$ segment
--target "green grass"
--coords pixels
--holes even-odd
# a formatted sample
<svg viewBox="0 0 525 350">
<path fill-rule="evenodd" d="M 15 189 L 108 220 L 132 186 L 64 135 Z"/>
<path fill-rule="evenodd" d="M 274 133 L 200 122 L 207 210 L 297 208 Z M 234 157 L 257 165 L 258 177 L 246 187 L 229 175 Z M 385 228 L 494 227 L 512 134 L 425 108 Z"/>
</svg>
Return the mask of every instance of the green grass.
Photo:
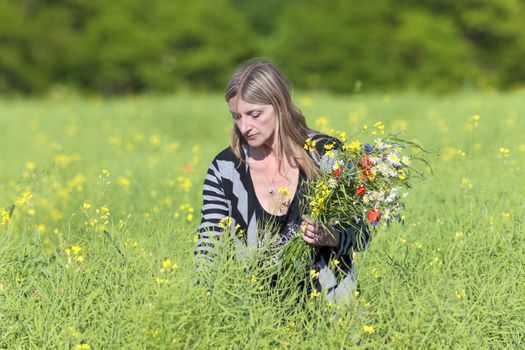
<svg viewBox="0 0 525 350">
<path fill-rule="evenodd" d="M 523 91 L 505 94 L 461 94 L 444 97 L 410 94 L 342 97 L 303 94 L 296 97 L 311 126 L 318 129 L 336 128 L 351 133 L 380 120 L 390 129 L 407 128 L 405 136 L 441 153 L 430 157 L 434 173 L 416 184 L 406 202 L 405 225 L 394 225 L 388 230 L 378 229 L 368 250 L 357 257 L 361 294 L 349 306 L 337 307 L 320 298 L 299 305 L 293 295 L 283 296 L 249 281 L 259 273 L 245 263 L 217 265 L 213 291 L 194 283 L 193 253 L 195 232 L 199 218 L 201 187 L 206 169 L 215 154 L 226 147 L 231 117 L 220 95 L 186 95 L 116 99 L 0 100 L 0 208 L 14 209 L 12 219 L 0 227 L 0 348 L 78 348 L 81 343 L 93 348 L 350 348 L 356 346 L 371 348 L 518 348 L 525 343 L 525 267 L 524 204 L 525 108 Z M 109 222 L 100 228 L 102 206 L 110 210 Z M 479 126 L 468 130 L 468 119 L 479 113 Z M 171 260 L 169 271 L 160 272 L 166 258 Z M 501 157 L 500 147 L 509 149 L 508 157 Z M 364 325 L 375 328 L 371 335 L 363 330 Z M 109 170 L 110 176 L 100 176 L 103 169 Z"/>
</svg>

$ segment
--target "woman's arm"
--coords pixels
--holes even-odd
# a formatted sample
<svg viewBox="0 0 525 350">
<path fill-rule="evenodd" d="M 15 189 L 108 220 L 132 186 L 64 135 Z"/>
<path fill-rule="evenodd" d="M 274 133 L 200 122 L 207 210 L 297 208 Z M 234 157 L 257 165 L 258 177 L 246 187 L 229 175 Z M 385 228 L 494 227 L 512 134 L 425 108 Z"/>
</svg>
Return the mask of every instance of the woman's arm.
<svg viewBox="0 0 525 350">
<path fill-rule="evenodd" d="M 201 212 L 202 218 L 197 233 L 197 245 L 195 251 L 195 259 L 197 271 L 201 271 L 204 264 L 213 262 L 215 253 L 214 245 L 214 241 L 220 238 L 222 230 L 219 225 L 220 220 L 229 215 L 230 203 L 227 199 L 224 193 L 218 168 L 214 160 L 208 169 L 204 182 L 202 195 L 203 201 Z"/>
</svg>

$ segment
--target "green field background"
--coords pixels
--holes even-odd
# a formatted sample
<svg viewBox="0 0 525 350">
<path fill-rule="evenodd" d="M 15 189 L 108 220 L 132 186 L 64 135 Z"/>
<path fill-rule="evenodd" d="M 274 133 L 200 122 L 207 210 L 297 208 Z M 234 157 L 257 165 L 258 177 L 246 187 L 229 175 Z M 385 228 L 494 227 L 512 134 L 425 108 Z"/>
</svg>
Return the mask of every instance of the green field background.
<svg viewBox="0 0 525 350">
<path fill-rule="evenodd" d="M 0 209 L 13 214 L 0 225 L 0 349 L 45 348 L 75 349 L 147 348 L 302 348 L 306 349 L 345 348 L 521 348 L 525 342 L 525 239 L 524 232 L 525 90 L 508 93 L 463 93 L 438 97 L 420 94 L 334 96 L 325 94 L 296 94 L 295 99 L 312 128 L 327 132 L 333 128 L 352 134 L 381 120 L 388 131 L 406 130 L 401 137 L 417 141 L 433 152 L 427 156 L 433 170 L 424 181 L 416 181 L 406 201 L 405 224 L 378 228 L 368 249 L 356 256 L 360 293 L 350 305 L 337 306 L 317 297 L 302 305 L 291 300 L 263 296 L 249 274 L 220 278 L 212 292 L 194 283 L 193 249 L 200 212 L 202 181 L 213 156 L 226 147 L 231 120 L 226 103 L 219 94 L 185 94 L 107 99 L 56 95 L 45 99 L 10 99 L 0 101 Z M 99 227 L 105 208 L 109 210 L 108 224 Z M 481 117 L 475 126 L 473 115 Z"/>
</svg>

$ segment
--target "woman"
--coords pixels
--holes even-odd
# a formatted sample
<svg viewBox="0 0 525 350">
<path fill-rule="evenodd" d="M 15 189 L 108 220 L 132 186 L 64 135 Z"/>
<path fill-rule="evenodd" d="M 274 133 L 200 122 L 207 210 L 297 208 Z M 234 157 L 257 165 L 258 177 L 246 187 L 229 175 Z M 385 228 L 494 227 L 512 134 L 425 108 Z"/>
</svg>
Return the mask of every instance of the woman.
<svg viewBox="0 0 525 350">
<path fill-rule="evenodd" d="M 315 247 L 316 254 L 311 267 L 317 271 L 316 289 L 326 291 L 329 298 L 339 301 L 351 295 L 356 285 L 351 258 L 352 252 L 366 246 L 370 237 L 367 230 L 353 224 L 330 227 L 312 221 L 302 214 L 306 209 L 301 200 L 302 181 L 315 178 L 325 169 L 331 169 L 331 159 L 324 155 L 324 145 L 329 142 L 342 146 L 339 141 L 308 128 L 304 116 L 293 104 L 285 78 L 271 62 L 257 61 L 243 65 L 234 74 L 227 85 L 225 97 L 233 119 L 233 127 L 230 139 L 230 146 L 218 154 L 210 165 L 204 182 L 203 193 L 202 219 L 198 231 L 196 254 L 198 267 L 200 259 L 213 259 L 213 238 L 219 237 L 226 217 L 233 218 L 228 224 L 244 233 L 245 244 L 249 247 L 257 247 L 261 235 L 257 228 L 268 222 L 275 223 L 280 234 L 276 243 L 283 244 L 300 230 L 304 241 Z M 304 146 L 308 138 L 316 143 L 314 150 L 307 151 Z M 331 270 L 329 263 L 331 259 L 337 259 L 340 264 L 336 271 Z"/>
</svg>

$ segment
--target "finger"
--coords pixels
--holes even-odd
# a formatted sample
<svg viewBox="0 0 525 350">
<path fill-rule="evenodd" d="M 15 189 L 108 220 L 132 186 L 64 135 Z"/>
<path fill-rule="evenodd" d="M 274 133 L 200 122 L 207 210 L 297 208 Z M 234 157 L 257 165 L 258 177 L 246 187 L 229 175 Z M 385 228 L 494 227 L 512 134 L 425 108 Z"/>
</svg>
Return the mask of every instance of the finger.
<svg viewBox="0 0 525 350">
<path fill-rule="evenodd" d="M 308 222 L 306 223 L 312 224 L 315 222 L 308 217 L 303 215 L 302 217 L 303 221 L 304 222 Z"/>
<path fill-rule="evenodd" d="M 315 227 L 316 226 L 311 225 L 307 225 L 305 230 L 302 232 L 309 237 L 314 238 L 319 235 L 319 233 Z"/>
<path fill-rule="evenodd" d="M 317 243 L 314 238 L 312 238 L 303 234 L 302 237 L 304 241 L 311 245 L 316 245 Z"/>
</svg>

